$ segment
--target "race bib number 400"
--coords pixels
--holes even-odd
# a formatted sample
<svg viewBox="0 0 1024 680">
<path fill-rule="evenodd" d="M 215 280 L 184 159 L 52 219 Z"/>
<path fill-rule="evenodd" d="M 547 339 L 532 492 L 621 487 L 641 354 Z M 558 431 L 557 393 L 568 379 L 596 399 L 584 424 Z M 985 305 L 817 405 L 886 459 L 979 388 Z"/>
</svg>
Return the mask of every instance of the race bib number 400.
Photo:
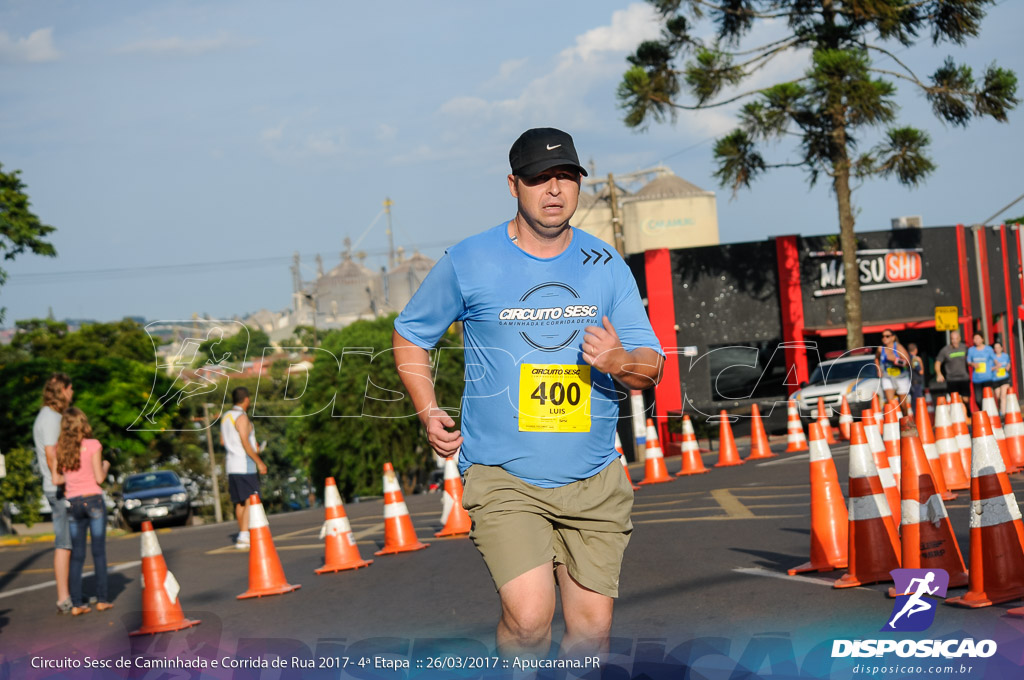
<svg viewBox="0 0 1024 680">
<path fill-rule="evenodd" d="M 590 405 L 591 391 L 591 369 L 590 365 L 521 364 L 518 404 L 519 408 L 519 431 L 530 432 L 589 432 L 591 427 Z"/>
</svg>

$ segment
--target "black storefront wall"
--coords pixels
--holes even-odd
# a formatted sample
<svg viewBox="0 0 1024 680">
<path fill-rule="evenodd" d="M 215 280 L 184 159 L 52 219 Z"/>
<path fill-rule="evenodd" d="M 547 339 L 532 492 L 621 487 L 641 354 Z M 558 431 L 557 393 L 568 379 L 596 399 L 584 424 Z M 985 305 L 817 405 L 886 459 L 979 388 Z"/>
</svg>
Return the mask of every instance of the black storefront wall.
<svg viewBox="0 0 1024 680">
<path fill-rule="evenodd" d="M 713 415 L 723 408 L 733 413 L 744 413 L 754 401 L 766 409 L 783 402 L 793 389 L 792 366 L 778 349 L 778 342 L 799 339 L 812 344 L 805 361 L 808 373 L 829 353 L 846 349 L 843 294 L 814 295 L 824 289 L 840 287 L 821 266 L 841 268 L 835 236 L 795 237 L 799 260 L 799 329 L 795 332 L 792 317 L 783 321 L 781 295 L 793 295 L 789 286 L 780 286 L 776 239 L 670 251 L 677 347 L 690 349 L 695 356 L 680 356 L 679 378 L 685 410 L 694 415 Z M 983 228 L 981 237 L 969 228 L 955 227 L 858 232 L 860 259 L 867 262 L 861 285 L 882 287 L 864 290 L 862 302 L 867 345 L 880 344 L 880 330 L 895 325 L 903 342 L 916 342 L 927 360 L 945 343 L 945 334 L 934 331 L 934 307 L 955 305 L 966 320 L 964 331 L 980 326 L 981 304 L 985 301 L 993 333 L 1013 342 L 1014 364 L 1018 362 L 1015 328 L 1010 328 L 1013 338 L 1005 338 L 1007 327 L 1014 323 L 1021 296 L 1020 231 Z M 642 294 L 647 295 L 642 258 L 630 258 Z M 976 256 L 978 241 L 983 242 L 983 257 Z"/>
</svg>

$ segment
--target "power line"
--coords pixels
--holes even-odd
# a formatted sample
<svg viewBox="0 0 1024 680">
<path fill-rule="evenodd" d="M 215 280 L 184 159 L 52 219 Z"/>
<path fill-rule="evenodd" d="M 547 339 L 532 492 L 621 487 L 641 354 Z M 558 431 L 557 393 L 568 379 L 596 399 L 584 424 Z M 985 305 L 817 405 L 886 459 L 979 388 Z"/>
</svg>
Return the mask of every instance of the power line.
<svg viewBox="0 0 1024 680">
<path fill-rule="evenodd" d="M 6 282 L 8 286 L 23 284 L 37 285 L 41 284 L 92 281 L 117 280 L 162 275 L 178 275 L 194 273 L 227 272 L 277 265 L 290 265 L 293 256 L 277 256 L 260 258 L 185 263 L 85 270 L 74 270 L 59 272 L 35 272 L 19 274 L 11 274 Z M 452 241 L 437 241 L 420 245 L 425 248 L 450 246 Z M 387 255 L 387 249 L 364 251 L 369 255 Z M 314 258 L 319 253 L 306 253 L 299 256 L 303 258 Z"/>
</svg>

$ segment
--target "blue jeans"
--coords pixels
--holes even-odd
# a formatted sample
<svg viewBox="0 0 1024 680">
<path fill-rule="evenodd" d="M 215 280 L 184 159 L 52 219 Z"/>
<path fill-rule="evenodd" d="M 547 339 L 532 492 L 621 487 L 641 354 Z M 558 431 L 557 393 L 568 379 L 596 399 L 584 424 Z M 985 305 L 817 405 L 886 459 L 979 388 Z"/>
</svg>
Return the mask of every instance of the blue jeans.
<svg viewBox="0 0 1024 680">
<path fill-rule="evenodd" d="M 91 533 L 91 547 L 95 574 L 96 596 L 98 602 L 108 602 L 107 564 L 105 547 L 106 513 L 102 495 L 71 497 L 70 520 L 69 524 L 72 548 L 69 572 L 69 588 L 73 606 L 80 607 L 85 604 L 82 593 L 82 576 L 85 554 L 87 532 Z"/>
</svg>

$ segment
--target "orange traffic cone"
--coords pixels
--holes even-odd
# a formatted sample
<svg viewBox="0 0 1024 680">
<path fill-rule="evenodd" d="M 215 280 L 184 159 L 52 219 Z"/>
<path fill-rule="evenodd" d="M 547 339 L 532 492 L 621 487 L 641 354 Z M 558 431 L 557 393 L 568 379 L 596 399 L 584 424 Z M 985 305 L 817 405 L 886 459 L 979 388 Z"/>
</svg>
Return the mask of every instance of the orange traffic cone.
<svg viewBox="0 0 1024 680">
<path fill-rule="evenodd" d="M 933 482 L 929 465 L 919 440 L 912 429 L 903 434 L 901 445 L 902 481 L 901 494 L 903 510 L 901 532 L 902 555 L 901 567 L 905 569 L 945 569 L 949 576 L 949 587 L 961 587 L 969 582 L 962 555 L 955 537 L 944 505 Z M 890 589 L 890 596 L 896 596 L 895 590 Z M 927 409 L 918 409 L 927 415 Z"/>
<path fill-rule="evenodd" d="M 691 421 L 688 415 L 684 415 L 683 419 L 682 428 L 683 438 L 681 446 L 682 468 L 675 476 L 683 476 L 708 473 L 709 471 L 704 465 Z"/>
<path fill-rule="evenodd" d="M 934 418 L 935 408 L 935 404 L 932 396 L 929 389 L 924 389 L 925 407 L 930 417 Z"/>
<path fill-rule="evenodd" d="M 853 417 L 845 394 L 841 401 L 840 414 L 838 424 L 840 438 L 846 441 L 850 441 L 850 427 L 853 422 Z"/>
<path fill-rule="evenodd" d="M 874 422 L 880 433 L 881 433 L 884 421 L 884 412 L 881 405 L 881 401 L 879 396 L 877 393 L 872 396 L 871 409 Z"/>
<path fill-rule="evenodd" d="M 430 545 L 421 543 L 418 539 L 396 475 L 391 462 L 385 462 L 383 468 L 384 514 L 385 522 L 385 543 L 382 549 L 374 553 L 377 556 L 424 549 Z"/>
<path fill-rule="evenodd" d="M 947 603 L 974 608 L 1024 598 L 1024 524 L 997 445 L 993 436 L 987 414 L 983 410 L 973 414 L 972 433 L 973 431 L 970 540 L 970 582 L 968 592 L 962 596 L 946 599 Z"/>
<path fill-rule="evenodd" d="M 628 463 L 626 459 L 618 432 L 615 432 L 615 448 L 619 456 L 619 460 L 621 463 L 627 479 L 634 490 L 638 490 L 640 487 L 632 482 L 631 475 L 628 467 Z"/>
<path fill-rule="evenodd" d="M 665 465 L 663 453 L 657 436 L 657 432 L 652 419 L 647 419 L 647 429 L 645 445 L 646 449 L 645 462 L 645 478 L 638 483 L 642 485 L 669 482 L 674 478 L 669 476 Z M 687 418 L 684 417 L 684 425 Z"/>
<path fill-rule="evenodd" d="M 950 414 L 952 407 L 946 403 L 945 397 L 939 396 L 936 406 L 935 431 L 936 446 L 939 453 L 945 480 L 949 490 L 960 490 L 970 488 L 970 482 L 965 472 L 957 442 L 956 434 L 950 418 Z"/>
<path fill-rule="evenodd" d="M 785 452 L 789 453 L 808 450 L 808 446 L 799 415 L 799 413 L 795 400 L 789 400 L 787 410 L 787 448 Z"/>
<path fill-rule="evenodd" d="M 848 541 L 849 519 L 831 452 L 818 424 L 812 422 L 809 427 L 810 442 L 809 447 L 811 502 L 811 532 L 810 561 L 802 565 L 786 570 L 789 575 L 811 571 L 827 571 L 848 567 Z"/>
<path fill-rule="evenodd" d="M 893 474 L 897 488 L 900 488 L 901 465 L 900 460 L 900 425 L 899 410 L 895 402 L 891 401 L 886 406 L 882 434 L 883 444 L 889 467 Z"/>
<path fill-rule="evenodd" d="M 249 589 L 236 598 L 241 599 L 287 593 L 299 589 L 301 585 L 292 585 L 287 583 L 271 534 L 266 514 L 258 495 L 253 493 L 248 500 L 248 522 L 251 545 L 249 553 Z"/>
<path fill-rule="evenodd" d="M 447 458 L 445 462 L 444 479 L 443 505 L 441 519 L 443 527 L 440 532 L 435 533 L 435 537 L 442 537 L 462 535 L 468 535 L 472 527 L 472 522 L 462 503 L 463 493 L 463 485 L 456 461 L 456 454 Z"/>
<path fill-rule="evenodd" d="M 727 411 L 723 409 L 720 412 L 719 421 L 720 425 L 719 446 L 719 460 L 715 467 L 733 466 L 742 464 L 746 461 L 740 459 L 731 427 Z"/>
<path fill-rule="evenodd" d="M 778 455 L 771 451 L 770 446 L 764 425 L 760 414 L 758 405 L 756 403 L 751 405 L 751 450 L 746 460 L 755 460 L 775 457 Z"/>
<path fill-rule="evenodd" d="M 821 430 L 827 444 L 831 445 L 837 443 L 832 431 L 829 418 L 830 409 L 826 410 L 823 397 L 819 397 L 816 410 L 817 422 Z"/>
<path fill-rule="evenodd" d="M 334 478 L 329 476 L 325 481 L 324 503 L 325 509 L 325 522 L 321 529 L 320 538 L 325 541 L 325 560 L 324 566 L 315 570 L 317 574 L 360 568 L 370 565 L 374 560 L 362 560 Z"/>
<path fill-rule="evenodd" d="M 953 392 L 953 398 L 947 403 L 954 434 L 959 450 L 962 468 L 966 477 L 970 477 L 972 466 L 971 462 L 972 440 L 968 425 L 967 407 L 963 402 L 959 394 Z"/>
<path fill-rule="evenodd" d="M 141 544 L 142 568 L 142 625 L 138 630 L 131 632 L 130 636 L 145 635 L 180 630 L 198 625 L 201 621 L 185 619 L 178 597 L 179 585 L 171 572 L 167 569 L 156 534 L 150 521 L 144 521 L 142 525 Z"/>
<path fill-rule="evenodd" d="M 1008 454 L 1013 467 L 1020 469 L 1024 468 L 1024 421 L 1022 417 L 1018 400 L 1014 391 L 1011 387 L 1007 392 L 1006 401 L 1004 432 Z"/>
<path fill-rule="evenodd" d="M 941 458 L 936 445 L 932 426 L 929 411 L 923 397 L 919 397 L 917 401 L 917 407 L 915 411 L 915 418 L 921 444 L 929 464 L 934 484 L 938 493 L 943 500 L 952 500 L 957 498 L 957 494 L 952 493 L 946 485 Z"/>
<path fill-rule="evenodd" d="M 890 571 L 900 566 L 900 543 L 886 497 L 880 482 L 863 424 L 855 421 L 851 430 L 849 489 L 848 572 L 835 581 L 833 588 L 844 588 L 877 582 L 892 581 Z"/>
<path fill-rule="evenodd" d="M 1019 471 L 1018 467 L 1014 466 L 1010 458 L 1009 450 L 1005 440 L 1005 436 L 999 415 L 993 389 L 990 387 L 984 387 L 982 408 L 989 416 L 991 426 L 1006 467 L 1007 473 L 1015 473 Z"/>
<path fill-rule="evenodd" d="M 868 427 L 865 432 L 866 438 L 875 463 L 876 471 L 888 503 L 894 524 L 898 531 L 901 519 L 900 489 L 895 480 L 895 476 L 889 466 L 887 453 L 881 435 L 875 427 Z"/>
</svg>

